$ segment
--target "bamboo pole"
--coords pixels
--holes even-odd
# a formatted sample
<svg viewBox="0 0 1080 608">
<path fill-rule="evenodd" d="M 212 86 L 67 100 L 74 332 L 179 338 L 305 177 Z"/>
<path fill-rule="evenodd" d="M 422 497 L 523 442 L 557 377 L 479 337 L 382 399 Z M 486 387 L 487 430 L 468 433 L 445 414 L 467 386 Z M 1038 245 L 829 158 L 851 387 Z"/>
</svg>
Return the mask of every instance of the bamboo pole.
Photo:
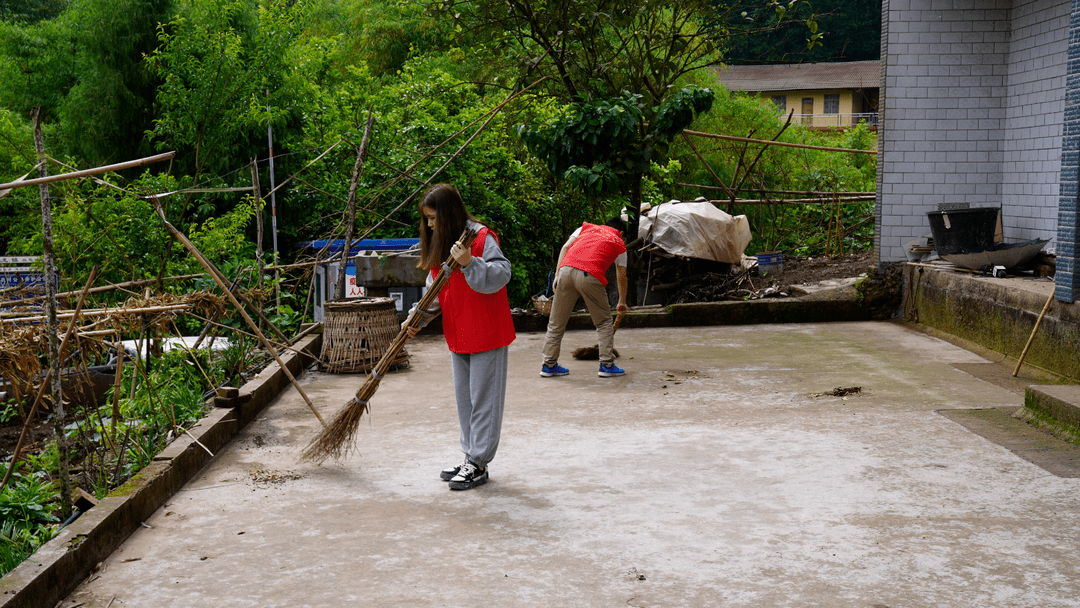
<svg viewBox="0 0 1080 608">
<path fill-rule="evenodd" d="M 367 409 L 369 401 L 376 391 L 381 380 L 409 338 L 408 332 L 412 328 L 419 328 L 422 311 L 428 310 L 453 273 L 460 266 L 451 254 L 444 263 L 442 268 L 416 306 L 415 311 L 402 325 L 396 337 L 354 397 L 339 410 L 330 424 L 316 437 L 309 444 L 302 454 L 302 459 L 320 463 L 329 458 L 340 459 L 345 457 L 355 448 L 355 434 L 362 415 Z M 464 247 L 471 247 L 477 232 L 467 228 L 458 240 Z"/>
<path fill-rule="evenodd" d="M 116 368 L 114 372 L 114 386 L 113 390 L 111 430 L 112 439 L 114 446 L 117 427 L 120 416 L 119 400 L 123 374 L 123 368 L 125 352 L 122 341 L 116 340 L 117 360 Z"/>
<path fill-rule="evenodd" d="M 144 279 L 96 287 L 90 289 L 89 293 L 93 294 L 122 289 L 129 287 L 142 287 L 146 285 L 159 282 L 158 279 Z M 18 300 L 6 301 L 2 302 L 5 307 L 10 307 L 19 306 L 45 300 L 46 296 L 37 296 L 29 298 L 25 298 Z M 197 278 L 203 276 L 202 274 L 191 274 L 189 275 L 179 275 L 171 277 L 163 277 L 159 280 L 182 280 Z M 78 296 L 80 291 L 70 291 L 56 294 L 56 298 L 65 298 Z"/>
<path fill-rule="evenodd" d="M 875 150 L 865 150 L 838 148 L 782 142 L 713 134 L 687 130 L 681 132 L 693 136 L 717 139 L 761 144 L 768 145 L 825 151 L 856 153 L 875 155 L 879 153 Z"/>
<path fill-rule="evenodd" d="M 256 268 L 257 272 L 256 281 L 256 285 L 261 288 L 263 279 L 264 263 L 263 243 L 264 231 L 262 212 L 262 200 L 260 194 L 261 190 L 256 162 L 253 159 L 249 165 L 251 173 L 252 185 L 256 223 Z"/>
<path fill-rule="evenodd" d="M 285 364 L 278 355 L 275 349 L 230 290 L 222 278 L 220 271 L 207 259 L 201 253 L 189 239 L 169 222 L 160 203 L 156 197 L 151 196 L 151 200 L 160 219 L 172 236 L 184 246 L 207 271 L 218 286 L 227 296 L 266 349 L 271 355 L 321 424 L 326 425 L 324 420 Z"/>
<path fill-rule="evenodd" d="M 138 308 L 119 308 L 93 309 L 82 312 L 81 317 L 93 317 L 119 314 L 123 315 L 130 314 L 144 314 L 186 310 L 192 308 L 194 304 L 178 304 L 172 305 Z M 0 318 L 0 325 L 40 321 L 44 320 L 48 317 L 42 315 L 24 317 Z M 56 319 L 65 319 L 73 316 L 74 312 L 57 312 Z M 26 313 L 0 313 L 0 317 L 7 315 Z"/>
<path fill-rule="evenodd" d="M 1019 371 L 1040 325 L 1051 304 L 1055 297 L 1053 289 L 1038 317 L 1031 333 L 1019 358 L 1012 374 L 1013 378 L 1017 376 Z"/>
<path fill-rule="evenodd" d="M 335 297 L 340 300 L 346 297 L 346 282 L 348 261 L 355 229 L 356 207 L 356 194 L 360 178 L 364 168 L 364 159 L 375 119 L 373 112 L 369 110 L 366 126 L 363 135 L 361 144 L 357 149 L 349 189 L 347 203 L 348 217 L 342 255 L 343 259 L 338 270 L 338 274 Z"/>
<path fill-rule="evenodd" d="M 830 191 L 796 190 L 778 190 L 758 188 L 748 188 L 743 191 L 750 192 L 755 192 L 763 194 L 770 194 L 812 196 L 833 196 L 834 192 Z M 692 184 L 680 182 L 675 182 L 674 185 L 679 186 L 713 190 L 723 190 L 725 187 L 696 184 Z M 856 196 L 875 197 L 877 192 L 843 192 L 842 195 L 847 196 Z"/>
<path fill-rule="evenodd" d="M 42 185 L 58 181 L 81 178 L 108 172 L 137 167 L 171 159 L 175 156 L 175 152 L 170 152 L 125 162 L 84 170 L 47 176 L 31 179 L 0 184 L 0 190 L 37 185 Z"/>
<path fill-rule="evenodd" d="M 71 513 L 70 495 L 71 491 L 68 467 L 68 458 L 64 428 L 64 411 L 60 373 L 60 354 L 57 334 L 56 295 L 56 287 L 57 277 L 53 244 L 51 205 L 49 189 L 43 136 L 41 122 L 41 106 L 33 108 L 32 119 L 34 130 L 33 136 L 41 178 L 34 180 L 26 180 L 22 185 L 30 185 L 34 181 L 39 186 L 40 194 L 42 222 L 44 272 L 46 295 L 46 311 L 48 334 L 48 358 L 51 374 L 52 394 L 58 458 L 58 472 L 61 495 L 65 498 L 61 502 L 61 511 L 65 520 Z"/>
</svg>

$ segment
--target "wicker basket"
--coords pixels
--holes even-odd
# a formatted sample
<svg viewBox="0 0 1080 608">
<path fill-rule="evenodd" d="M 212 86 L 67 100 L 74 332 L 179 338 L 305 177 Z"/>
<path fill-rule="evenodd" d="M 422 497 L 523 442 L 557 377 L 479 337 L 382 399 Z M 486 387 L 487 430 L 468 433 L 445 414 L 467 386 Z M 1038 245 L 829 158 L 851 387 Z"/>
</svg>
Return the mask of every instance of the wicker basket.
<svg viewBox="0 0 1080 608">
<path fill-rule="evenodd" d="M 546 316 L 550 315 L 553 299 L 540 295 L 538 296 L 533 296 L 532 301 L 534 309 L 540 314 Z"/>
<path fill-rule="evenodd" d="M 388 349 L 400 330 L 395 300 L 391 298 L 354 298 L 324 303 L 324 316 L 323 340 L 319 363 L 319 370 L 330 373 L 365 373 L 373 369 Z M 409 355 L 403 348 L 392 363 L 396 366 L 407 367 Z"/>
</svg>

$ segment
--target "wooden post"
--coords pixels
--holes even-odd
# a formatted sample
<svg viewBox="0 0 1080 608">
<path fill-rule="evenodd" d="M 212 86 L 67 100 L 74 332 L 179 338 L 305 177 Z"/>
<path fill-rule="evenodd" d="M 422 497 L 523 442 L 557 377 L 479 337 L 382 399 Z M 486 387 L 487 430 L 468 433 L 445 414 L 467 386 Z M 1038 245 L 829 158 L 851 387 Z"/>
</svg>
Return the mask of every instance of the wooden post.
<svg viewBox="0 0 1080 608">
<path fill-rule="evenodd" d="M 257 272 L 256 285 L 262 287 L 264 267 L 264 257 L 263 246 L 264 230 L 262 212 L 262 205 L 260 191 L 260 186 L 256 161 L 252 160 L 250 164 L 257 233 L 256 244 L 256 258 Z"/>
<path fill-rule="evenodd" d="M 1034 338 L 1039 327 L 1055 296 L 1053 289 L 1050 295 L 1046 301 L 1042 310 L 1037 319 L 1032 331 L 1018 360 L 1013 372 L 1012 376 L 1016 377 L 1021 368 L 1024 359 Z"/>
<path fill-rule="evenodd" d="M 60 376 L 60 357 L 57 330 L 56 308 L 57 278 L 53 245 L 50 196 L 48 182 L 40 182 L 39 187 L 41 202 L 43 237 L 43 255 L 45 268 L 46 308 L 49 348 L 49 363 L 51 375 L 54 422 L 59 459 L 59 475 L 62 513 L 65 519 L 71 514 L 70 496 L 71 492 L 64 425 L 64 410 L 62 398 L 62 382 Z M 34 141 L 39 167 L 39 179 L 47 178 L 46 157 L 41 125 L 41 107 L 35 107 L 32 112 L 32 119 L 34 127 Z"/>
<path fill-rule="evenodd" d="M 356 201 L 356 191 L 358 187 L 358 183 L 364 167 L 364 159 L 372 128 L 375 121 L 374 114 L 370 110 L 361 144 L 357 150 L 348 196 L 348 219 L 343 249 L 341 257 L 341 266 L 339 267 L 335 298 L 341 300 L 345 298 L 347 266 L 350 257 L 352 241 L 355 231 Z"/>
</svg>

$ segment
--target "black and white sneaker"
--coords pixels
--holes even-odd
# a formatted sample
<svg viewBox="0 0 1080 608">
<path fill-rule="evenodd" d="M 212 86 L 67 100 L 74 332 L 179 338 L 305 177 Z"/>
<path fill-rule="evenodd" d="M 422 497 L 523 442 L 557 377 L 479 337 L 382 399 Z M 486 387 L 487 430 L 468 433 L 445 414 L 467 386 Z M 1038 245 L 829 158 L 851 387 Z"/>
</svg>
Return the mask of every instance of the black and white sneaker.
<svg viewBox="0 0 1080 608">
<path fill-rule="evenodd" d="M 488 473 L 486 468 L 481 468 L 467 459 L 460 467 L 458 472 L 449 482 L 449 489 L 454 490 L 468 490 L 485 484 L 488 480 Z"/>
<path fill-rule="evenodd" d="M 440 472 L 440 479 L 444 481 L 449 481 L 455 477 L 459 472 L 462 468 L 464 464 L 468 462 L 467 457 L 462 463 L 450 468 L 444 469 Z"/>
</svg>

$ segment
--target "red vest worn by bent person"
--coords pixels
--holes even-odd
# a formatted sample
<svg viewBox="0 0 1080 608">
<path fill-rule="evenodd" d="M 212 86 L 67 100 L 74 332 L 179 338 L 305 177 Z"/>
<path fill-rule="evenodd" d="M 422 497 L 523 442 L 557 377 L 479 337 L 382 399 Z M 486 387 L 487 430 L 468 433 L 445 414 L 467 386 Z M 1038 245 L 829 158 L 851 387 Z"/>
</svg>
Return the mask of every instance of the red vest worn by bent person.
<svg viewBox="0 0 1080 608">
<path fill-rule="evenodd" d="M 585 221 L 578 236 L 571 245 L 564 257 L 561 266 L 570 266 L 586 272 L 598 279 L 603 285 L 607 285 L 606 271 L 618 256 L 626 251 L 626 247 L 618 230 L 609 226 L 591 224 Z"/>
<path fill-rule="evenodd" d="M 454 353 L 467 354 L 489 351 L 509 345 L 516 337 L 505 285 L 496 293 L 484 294 L 476 291 L 469 286 L 461 270 L 456 268 L 438 296 L 443 317 L 443 330 L 449 349 Z M 474 257 L 481 258 L 488 233 L 498 242 L 497 235 L 485 227 L 479 231 L 470 251 Z M 432 268 L 432 277 L 436 276 L 440 268 Z"/>
</svg>

